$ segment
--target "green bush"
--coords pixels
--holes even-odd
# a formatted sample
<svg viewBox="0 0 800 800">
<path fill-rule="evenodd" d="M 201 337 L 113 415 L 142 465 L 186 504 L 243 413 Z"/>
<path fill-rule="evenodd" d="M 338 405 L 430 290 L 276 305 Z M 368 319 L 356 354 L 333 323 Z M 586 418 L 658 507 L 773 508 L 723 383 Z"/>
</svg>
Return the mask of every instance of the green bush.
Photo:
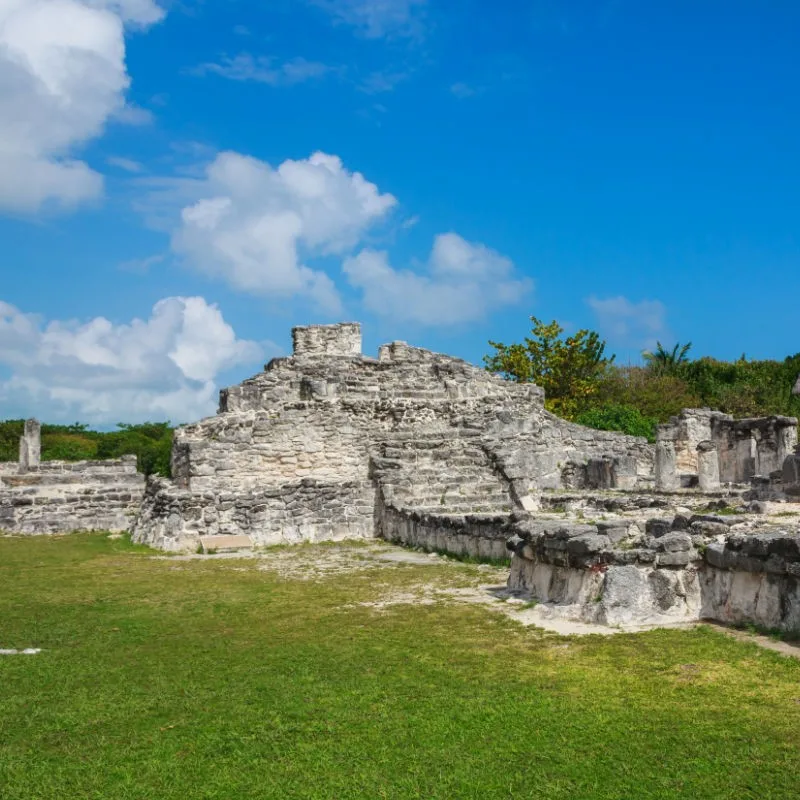
<svg viewBox="0 0 800 800">
<path fill-rule="evenodd" d="M 145 423 L 137 425 L 130 425 L 119 423 L 117 431 L 103 434 L 98 443 L 97 458 L 114 458 L 127 454 L 137 454 L 138 469 L 146 475 L 155 474 L 170 476 L 170 459 L 173 430 L 168 423 Z"/>
<path fill-rule="evenodd" d="M 653 418 L 660 422 L 665 422 L 672 416 L 677 414 L 684 408 L 703 406 L 701 399 L 684 379 L 674 375 L 662 374 L 655 374 L 647 368 L 631 366 L 610 369 L 604 377 L 599 388 L 595 408 L 601 408 L 607 406 L 628 406 L 638 409 L 644 417 Z"/>
<path fill-rule="evenodd" d="M 645 437 L 651 442 L 655 442 L 655 433 L 658 422 L 657 418 L 644 416 L 638 409 L 630 405 L 616 404 L 609 404 L 582 412 L 576 419 L 576 423 L 600 430 L 622 432 L 631 435 Z"/>
<path fill-rule="evenodd" d="M 104 432 L 92 431 L 85 425 L 77 423 L 72 425 L 42 424 L 42 461 L 63 460 L 72 461 L 117 458 L 131 453 L 137 456 L 138 469 L 146 475 L 155 474 L 170 476 L 170 458 L 173 429 L 168 423 L 144 423 L 136 425 L 119 424 L 116 431 Z M 19 440 L 23 432 L 24 420 L 0 420 L 0 461 L 17 461 L 19 453 Z"/>
<path fill-rule="evenodd" d="M 743 356 L 732 363 L 705 357 L 681 366 L 681 376 L 701 400 L 702 404 L 740 417 L 782 414 L 795 416 L 800 414 L 800 397 L 792 396 L 792 389 L 800 371 L 800 353 L 780 361 L 769 360 L 749 361 Z"/>
<path fill-rule="evenodd" d="M 97 442 L 94 438 L 84 435 L 78 435 L 69 433 L 43 432 L 42 437 L 42 459 L 47 461 L 52 460 L 62 460 L 71 461 L 88 460 L 96 458 Z"/>
</svg>

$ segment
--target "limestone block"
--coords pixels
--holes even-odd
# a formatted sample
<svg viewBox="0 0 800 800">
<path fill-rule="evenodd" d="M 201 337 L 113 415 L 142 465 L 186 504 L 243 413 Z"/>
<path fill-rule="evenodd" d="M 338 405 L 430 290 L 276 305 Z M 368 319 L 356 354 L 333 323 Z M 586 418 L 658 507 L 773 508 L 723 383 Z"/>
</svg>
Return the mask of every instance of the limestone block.
<svg viewBox="0 0 800 800">
<path fill-rule="evenodd" d="M 713 491 L 719 488 L 720 482 L 719 462 L 716 444 L 710 440 L 704 440 L 697 445 L 698 485 L 701 491 Z"/>
<path fill-rule="evenodd" d="M 20 472 L 25 472 L 30 469 L 37 468 L 40 464 L 41 438 L 41 427 L 39 422 L 32 418 L 25 421 L 23 435 L 20 440 L 19 451 L 19 468 Z"/>
<path fill-rule="evenodd" d="M 202 535 L 198 537 L 204 552 L 208 552 L 214 550 L 218 551 L 229 550 L 247 549 L 253 546 L 250 536 L 244 535 Z"/>
<path fill-rule="evenodd" d="M 674 442 L 669 440 L 656 441 L 655 462 L 655 484 L 657 489 L 663 491 L 673 491 L 679 487 L 679 480 L 676 465 L 676 455 Z"/>
<path fill-rule="evenodd" d="M 791 454 L 785 460 L 782 469 L 782 482 L 784 486 L 788 486 L 800 484 L 800 455 L 796 454 Z"/>
</svg>

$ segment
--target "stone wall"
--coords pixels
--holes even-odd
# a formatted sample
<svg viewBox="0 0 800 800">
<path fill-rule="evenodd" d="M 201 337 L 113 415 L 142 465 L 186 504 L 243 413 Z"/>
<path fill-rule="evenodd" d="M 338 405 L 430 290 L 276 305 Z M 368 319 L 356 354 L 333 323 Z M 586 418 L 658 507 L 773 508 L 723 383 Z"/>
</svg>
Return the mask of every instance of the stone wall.
<svg viewBox="0 0 800 800">
<path fill-rule="evenodd" d="M 0 464 L 0 531 L 29 534 L 66 533 L 78 530 L 104 530 L 120 532 L 130 530 L 139 510 L 144 489 L 144 477 L 137 472 L 135 455 L 112 460 L 72 462 L 54 461 L 42 462 L 21 472 L 18 464 Z"/>
<path fill-rule="evenodd" d="M 105 530 L 119 532 L 130 531 L 139 511 L 144 490 L 144 477 L 137 472 L 137 460 L 134 454 L 117 459 L 70 462 L 60 461 L 41 461 L 41 426 L 36 419 L 28 419 L 20 443 L 18 463 L 0 462 L 0 531 L 29 534 L 66 533 L 78 530 Z"/>
<path fill-rule="evenodd" d="M 644 438 L 591 429 L 565 421 L 543 410 L 539 415 L 502 415 L 487 431 L 487 442 L 505 473 L 513 482 L 518 495 L 535 494 L 543 490 L 567 488 L 630 488 L 653 486 L 655 449 Z M 604 467 L 596 462 L 606 461 Z"/>
<path fill-rule="evenodd" d="M 756 476 L 764 476 L 781 469 L 784 462 L 797 445 L 797 418 L 778 416 L 761 418 L 735 419 L 729 415 L 709 409 L 684 409 L 680 414 L 658 428 L 657 436 L 658 464 L 656 479 L 657 487 L 666 490 L 697 485 L 703 479 L 708 489 L 712 483 L 746 483 Z"/>
<path fill-rule="evenodd" d="M 507 535 L 505 515 L 456 515 L 452 516 L 400 509 L 386 505 L 381 507 L 376 522 L 378 535 L 385 540 L 428 551 L 447 553 L 457 556 L 507 561 L 509 557 L 505 544 Z"/>
<path fill-rule="evenodd" d="M 293 346 L 294 355 L 329 356 L 361 356 L 361 332 L 359 323 L 340 323 L 335 325 L 321 326 L 306 326 L 296 327 L 292 330 Z"/>
<path fill-rule="evenodd" d="M 179 488 L 166 479 L 158 478 L 148 481 L 142 509 L 136 524 L 135 535 L 137 540 L 168 552 L 197 551 L 202 536 L 246 535 L 253 546 L 266 546 L 307 542 L 367 538 L 374 537 L 375 489 L 370 481 L 322 481 L 311 478 L 236 491 L 197 492 Z"/>
<path fill-rule="evenodd" d="M 736 624 L 749 623 L 773 629 L 800 632 L 800 536 L 796 533 L 776 531 L 746 536 L 731 535 L 724 543 L 712 543 L 707 549 L 705 555 L 705 567 L 701 572 L 702 604 L 701 617 Z"/>
<path fill-rule="evenodd" d="M 511 590 L 521 592 L 550 605 L 549 615 L 590 623 L 639 626 L 708 619 L 730 624 L 754 624 L 768 629 L 800 632 L 800 532 L 796 528 L 780 530 L 768 524 L 762 531 L 738 532 L 736 518 L 699 514 L 688 517 L 679 514 L 642 521 L 619 519 L 587 524 L 529 517 L 518 519 L 505 527 L 511 534 L 507 544 L 513 555 L 508 585 Z"/>
<path fill-rule="evenodd" d="M 198 533 L 198 511 L 224 534 L 244 531 L 248 513 L 228 514 L 231 507 L 259 506 L 258 493 L 270 492 L 278 506 L 300 480 L 324 494 L 339 484 L 347 501 L 347 514 L 314 500 L 311 487 L 301 496 L 313 522 L 297 526 L 292 520 L 299 503 L 293 498 L 291 515 L 275 508 L 255 523 L 256 542 L 295 541 L 298 530 L 305 539 L 338 538 L 337 526 L 361 536 L 374 529 L 374 491 L 384 483 L 407 496 L 407 508 L 420 509 L 449 483 L 460 488 L 462 504 L 486 501 L 507 513 L 532 493 L 573 480 L 603 482 L 625 487 L 652 480 L 653 448 L 642 439 L 592 430 L 564 422 L 544 411 L 542 390 L 537 386 L 506 381 L 464 361 L 397 342 L 381 346 L 376 359 L 360 355 L 360 328 L 354 323 L 293 329 L 294 351 L 292 357 L 272 360 L 263 372 L 221 392 L 219 415 L 176 430 L 172 457 L 173 483 L 154 483 L 135 534 L 138 541 L 192 547 Z M 375 460 L 391 461 L 393 452 L 406 462 L 400 484 Z M 437 464 L 421 468 L 438 448 Z M 432 482 L 431 469 L 440 470 Z"/>
</svg>

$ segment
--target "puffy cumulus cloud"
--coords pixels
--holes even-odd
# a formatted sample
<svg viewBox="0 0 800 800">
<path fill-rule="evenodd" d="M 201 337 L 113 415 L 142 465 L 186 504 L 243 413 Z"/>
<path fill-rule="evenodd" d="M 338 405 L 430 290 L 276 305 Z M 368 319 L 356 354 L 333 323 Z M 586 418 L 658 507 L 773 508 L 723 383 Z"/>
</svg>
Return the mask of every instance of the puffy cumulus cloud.
<svg viewBox="0 0 800 800">
<path fill-rule="evenodd" d="M 407 321 L 430 326 L 446 326 L 480 320 L 497 308 L 519 302 L 534 286 L 530 279 L 515 277 L 513 263 L 506 257 L 480 243 L 471 243 L 453 232 L 436 236 L 428 262 L 422 273 L 410 270 L 396 270 L 391 266 L 386 252 L 367 249 L 344 261 L 343 269 L 351 284 L 362 291 L 364 306 L 376 315 L 398 321 Z"/>
<path fill-rule="evenodd" d="M 335 22 L 351 26 L 366 38 L 381 38 L 387 36 L 396 36 L 419 37 L 423 32 L 423 15 L 427 0 L 311 0 L 312 4 L 325 10 L 332 16 Z"/>
<path fill-rule="evenodd" d="M 655 346 L 657 338 L 667 333 L 666 310 L 663 304 L 656 300 L 646 300 L 634 302 L 623 296 L 600 299 L 593 296 L 586 301 L 594 313 L 599 331 L 613 343 L 621 346 L 641 348 L 651 348 Z"/>
<path fill-rule="evenodd" d="M 215 380 L 219 373 L 235 365 L 253 362 L 264 356 L 262 345 L 238 338 L 217 307 L 209 304 L 201 297 L 170 297 L 156 303 L 148 320 L 133 319 L 129 324 L 115 325 L 101 316 L 86 322 L 53 320 L 46 324 L 36 315 L 26 313 L 0 300 L 0 363 L 11 375 L 0 384 L 0 395 L 7 403 L 24 404 L 24 413 L 34 413 L 47 419 L 79 419 L 97 423 L 167 419 L 175 421 L 193 420 L 215 411 L 218 389 Z"/>
<path fill-rule="evenodd" d="M 186 258 L 188 265 L 209 275 L 222 278 L 239 290 L 276 297 L 304 296 L 328 313 L 337 313 L 341 307 L 338 292 L 326 273 L 308 268 L 302 260 L 309 257 L 344 254 L 358 243 L 370 225 L 383 218 L 397 202 L 391 194 L 383 194 L 359 173 L 347 171 L 338 157 L 317 152 L 305 160 L 286 160 L 275 169 L 263 161 L 231 152 L 220 153 L 208 168 L 204 178 L 189 189 L 201 198 L 182 208 L 179 226 L 172 236 L 172 250 Z"/>
<path fill-rule="evenodd" d="M 48 200 L 69 207 L 102 194 L 103 176 L 70 155 L 74 148 L 99 135 L 110 116 L 123 114 L 129 79 L 125 68 L 124 25 L 146 26 L 160 20 L 164 11 L 152 0 L 0 0 L 0 210 L 34 212 Z"/>
</svg>

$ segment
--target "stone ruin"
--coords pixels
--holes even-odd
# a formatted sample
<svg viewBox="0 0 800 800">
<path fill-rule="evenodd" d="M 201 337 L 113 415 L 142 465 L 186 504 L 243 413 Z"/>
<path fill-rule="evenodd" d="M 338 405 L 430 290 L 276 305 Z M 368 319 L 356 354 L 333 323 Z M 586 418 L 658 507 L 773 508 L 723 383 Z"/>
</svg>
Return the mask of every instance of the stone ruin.
<svg viewBox="0 0 800 800">
<path fill-rule="evenodd" d="M 115 532 L 129 532 L 138 513 L 144 490 L 144 477 L 137 472 L 136 456 L 124 456 L 118 459 L 70 462 L 64 461 L 41 461 L 41 429 L 38 420 L 28 419 L 20 443 L 18 463 L 0 462 L 0 530 L 29 534 L 64 533 L 79 530 L 105 530 Z"/>
<path fill-rule="evenodd" d="M 678 488 L 698 487 L 702 490 L 716 490 L 723 484 L 746 484 L 758 476 L 765 476 L 782 470 L 787 458 L 793 457 L 797 442 L 797 421 L 794 417 L 777 416 L 736 420 L 732 416 L 708 409 L 686 409 L 657 430 L 655 488 L 668 491 Z"/>
<path fill-rule="evenodd" d="M 362 355 L 359 324 L 295 327 L 292 356 L 272 360 L 263 372 L 221 392 L 218 415 L 175 430 L 171 479 L 150 477 L 144 490 L 131 459 L 70 465 L 40 464 L 35 441 L 24 443 L 16 472 L 1 473 L 0 528 L 30 532 L 90 527 L 132 530 L 134 540 L 174 553 L 372 537 L 462 556 L 511 560 L 509 589 L 540 601 L 541 616 L 626 626 L 678 623 L 705 618 L 800 631 L 800 453 L 797 449 L 797 419 L 785 417 L 741 420 L 707 409 L 686 410 L 659 428 L 655 446 L 642 438 L 589 429 L 560 419 L 544 409 L 543 391 L 534 385 L 509 382 L 461 360 L 396 342 L 381 346 L 376 359 Z"/>
<path fill-rule="evenodd" d="M 219 415 L 175 431 L 171 479 L 150 482 L 135 532 L 137 540 L 168 550 L 195 550 L 204 535 L 247 535 L 255 545 L 381 536 L 420 545 L 413 520 L 427 519 L 452 528 L 456 537 L 461 526 L 478 524 L 492 533 L 478 537 L 464 530 L 464 549 L 483 556 L 505 557 L 504 523 L 513 510 L 535 509 L 542 490 L 564 488 L 652 487 L 654 450 L 644 439 L 591 430 L 561 420 L 545 410 L 541 388 L 506 381 L 463 361 L 397 342 L 381 346 L 377 359 L 362 356 L 360 325 L 347 323 L 295 328 L 293 356 L 270 361 L 263 373 L 221 392 Z"/>
</svg>

